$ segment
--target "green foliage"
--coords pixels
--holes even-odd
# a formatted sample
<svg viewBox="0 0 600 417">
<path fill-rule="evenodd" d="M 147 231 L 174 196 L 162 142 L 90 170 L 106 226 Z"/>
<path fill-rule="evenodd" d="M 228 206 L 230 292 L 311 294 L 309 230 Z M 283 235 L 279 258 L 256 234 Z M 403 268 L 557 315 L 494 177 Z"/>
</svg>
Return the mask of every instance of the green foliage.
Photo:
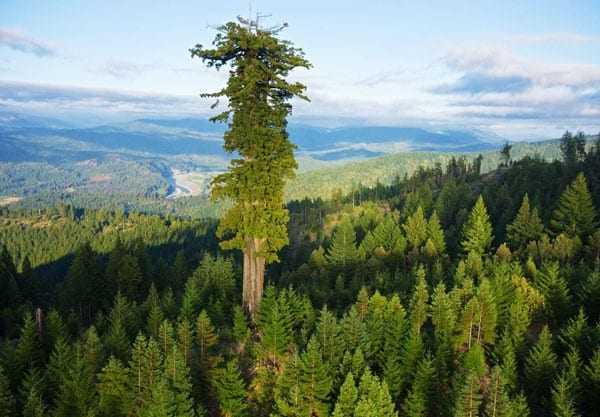
<svg viewBox="0 0 600 417">
<path fill-rule="evenodd" d="M 341 387 L 339 395 L 336 402 L 333 414 L 333 417 L 354 417 L 354 411 L 358 397 L 358 393 L 353 375 L 350 371 L 346 376 L 346 377 Z"/>
<path fill-rule="evenodd" d="M 6 417 L 12 417 L 16 416 L 16 401 L 10 389 L 9 381 L 2 368 L 0 366 L 0 409 L 5 413 Z"/>
<path fill-rule="evenodd" d="M 551 343 L 551 334 L 547 327 L 544 327 L 535 346 L 530 351 L 526 359 L 525 368 L 526 387 L 529 393 L 530 402 L 532 410 L 537 415 L 548 415 L 546 406 L 550 400 L 550 389 L 556 373 L 557 367 L 557 357 L 552 348 Z"/>
<path fill-rule="evenodd" d="M 311 67 L 301 50 L 293 47 L 291 43 L 277 39 L 273 32 L 253 29 L 232 22 L 222 25 L 213 43 L 215 49 L 205 49 L 201 44 L 190 50 L 193 57 L 198 57 L 210 67 L 231 66 L 231 72 L 226 87 L 213 94 L 204 94 L 209 97 L 227 97 L 229 109 L 212 119 L 224 122 L 230 120 L 229 128 L 224 135 L 224 149 L 228 152 L 237 152 L 239 158 L 233 159 L 228 172 L 216 176 L 213 180 L 212 196 L 216 199 L 231 199 L 234 205 L 222 217 L 219 226 L 219 233 L 222 237 L 226 232 L 232 232 L 233 236 L 223 243 L 223 247 L 246 249 L 249 239 L 263 242 L 256 250 L 269 261 L 277 260 L 276 252 L 288 243 L 287 230 L 288 212 L 283 206 L 283 190 L 285 181 L 293 176 L 296 165 L 293 154 L 294 145 L 290 142 L 286 130 L 286 118 L 291 111 L 289 100 L 295 97 L 306 99 L 304 93 L 305 87 L 300 83 L 289 83 L 286 78 L 291 70 L 298 67 L 307 68 Z"/>
<path fill-rule="evenodd" d="M 409 216 L 403 226 L 409 245 L 414 249 L 419 249 L 426 241 L 428 234 L 428 225 L 424 215 L 423 209 L 419 206 L 413 214 Z"/>
<path fill-rule="evenodd" d="M 221 414 L 226 417 L 241 417 L 247 415 L 246 390 L 238 368 L 237 360 L 233 359 L 227 363 L 226 367 L 218 370 L 215 376 L 215 383 Z"/>
<path fill-rule="evenodd" d="M 454 415 L 456 417 L 474 417 L 480 415 L 480 409 L 482 402 L 482 395 L 481 391 L 480 380 L 476 372 L 470 371 L 465 377 L 460 390 L 455 408 Z"/>
<path fill-rule="evenodd" d="M 111 357 L 105 367 L 103 368 L 98 377 L 99 411 L 101 416 L 110 416 L 119 417 L 127 415 L 131 406 L 132 396 L 130 389 L 134 384 L 127 369 L 121 363 L 118 359 Z"/>
<path fill-rule="evenodd" d="M 492 232 L 492 228 L 487 210 L 482 196 L 480 195 L 465 225 L 464 225 L 462 246 L 465 252 L 475 254 L 481 256 L 487 253 L 491 244 L 493 239 Z"/>
<path fill-rule="evenodd" d="M 597 224 L 596 217 L 596 212 L 592 198 L 589 192 L 585 176 L 580 172 L 576 178 L 566 189 L 561 196 L 557 206 L 552 215 L 551 225 L 556 234 L 563 233 L 570 237 L 578 237 L 583 238 L 592 233 Z"/>
<path fill-rule="evenodd" d="M 356 241 L 356 237 L 354 229 L 350 221 L 346 219 L 339 224 L 334 233 L 331 244 L 327 251 L 327 258 L 328 262 L 341 268 L 346 268 L 358 261 L 358 253 L 355 242 Z"/>
<path fill-rule="evenodd" d="M 395 410 L 394 403 L 389 393 L 386 382 L 382 382 L 367 369 L 361 378 L 358 390 L 359 394 L 358 401 L 354 413 L 355 417 L 361 416 L 370 417 L 396 417 L 399 415 Z"/>
<path fill-rule="evenodd" d="M 536 208 L 531 209 L 528 196 L 526 193 L 523 198 L 521 206 L 514 220 L 507 228 L 507 235 L 512 247 L 519 250 L 526 246 L 528 242 L 538 240 L 542 235 L 544 228 Z"/>
<path fill-rule="evenodd" d="M 313 338 L 309 342 L 306 350 L 300 357 L 294 356 L 289 360 L 284 371 L 278 379 L 275 391 L 275 398 L 276 410 L 274 415 L 281 416 L 328 416 L 328 401 L 332 382 L 327 369 L 322 360 L 317 341 Z"/>
</svg>

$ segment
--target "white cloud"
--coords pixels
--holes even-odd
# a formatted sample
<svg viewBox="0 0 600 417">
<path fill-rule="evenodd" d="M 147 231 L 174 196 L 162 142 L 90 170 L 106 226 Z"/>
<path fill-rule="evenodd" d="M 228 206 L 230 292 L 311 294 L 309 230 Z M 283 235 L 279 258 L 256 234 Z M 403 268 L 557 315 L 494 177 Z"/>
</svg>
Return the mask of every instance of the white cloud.
<svg viewBox="0 0 600 417">
<path fill-rule="evenodd" d="M 7 29 L 0 29 L 0 46 L 4 46 L 13 50 L 32 54 L 41 57 L 53 56 L 57 55 L 57 51 L 55 47 L 44 41 L 36 39 L 19 31 Z"/>
</svg>

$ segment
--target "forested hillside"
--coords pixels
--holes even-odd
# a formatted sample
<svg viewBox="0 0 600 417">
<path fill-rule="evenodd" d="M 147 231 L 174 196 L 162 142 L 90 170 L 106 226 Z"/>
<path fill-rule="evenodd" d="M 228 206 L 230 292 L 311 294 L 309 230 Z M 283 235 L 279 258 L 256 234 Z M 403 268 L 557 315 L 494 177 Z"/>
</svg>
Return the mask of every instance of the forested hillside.
<svg viewBox="0 0 600 417">
<path fill-rule="evenodd" d="M 449 159 L 389 181 L 334 194 L 333 198 L 290 201 L 289 244 L 280 255 L 280 262 L 268 267 L 266 294 L 253 321 L 242 308 L 240 258 L 218 249 L 214 222 L 128 212 L 99 211 L 63 205 L 53 209 L 31 210 L 3 207 L 0 219 L 0 310 L 0 409 L 4 416 L 113 416 L 331 416 L 340 417 L 434 416 L 597 417 L 600 392 L 600 143 L 585 149 L 577 139 L 566 135 L 561 144 L 562 162 L 514 155 L 484 170 L 479 159 Z"/>
</svg>

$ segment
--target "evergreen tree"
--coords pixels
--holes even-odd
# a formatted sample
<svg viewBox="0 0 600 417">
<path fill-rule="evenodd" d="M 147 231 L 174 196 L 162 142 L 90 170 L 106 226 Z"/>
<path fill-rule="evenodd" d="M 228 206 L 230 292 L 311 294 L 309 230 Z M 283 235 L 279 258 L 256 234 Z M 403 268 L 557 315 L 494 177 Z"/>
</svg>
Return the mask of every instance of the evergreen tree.
<svg viewBox="0 0 600 417">
<path fill-rule="evenodd" d="M 558 379 L 552 390 L 552 399 L 553 417 L 576 417 L 579 415 L 576 410 L 573 401 L 571 389 L 567 380 L 562 374 Z"/>
<path fill-rule="evenodd" d="M 193 337 L 194 339 L 192 324 L 186 319 L 181 319 L 177 326 L 177 346 L 183 358 L 185 366 L 190 366 L 192 358 Z"/>
<path fill-rule="evenodd" d="M 143 277 L 142 271 L 137 258 L 130 254 L 126 254 L 122 256 L 117 273 L 117 282 L 118 290 L 122 292 L 127 298 L 134 300 L 139 297 L 139 290 Z"/>
<path fill-rule="evenodd" d="M 216 199 L 232 199 L 233 205 L 220 220 L 218 234 L 222 237 L 227 232 L 233 232 L 233 237 L 222 244 L 225 249 L 242 249 L 244 256 L 243 303 L 253 316 L 262 298 L 265 263 L 277 260 L 276 252 L 288 243 L 287 231 L 288 213 L 284 206 L 283 192 L 285 181 L 293 176 L 296 165 L 293 153 L 294 146 L 289 139 L 286 130 L 286 118 L 292 110 L 288 101 L 294 97 L 306 99 L 304 93 L 305 87 L 300 83 L 289 83 L 286 78 L 291 70 L 298 67 L 309 68 L 310 64 L 304 57 L 302 51 L 287 41 L 281 41 L 276 36 L 277 31 L 265 30 L 260 27 L 229 22 L 220 27 L 214 42 L 215 49 L 205 49 L 201 44 L 190 50 L 193 57 L 201 58 L 210 67 L 220 68 L 229 65 L 231 69 L 227 86 L 215 93 L 203 95 L 210 97 L 227 97 L 229 108 L 211 120 L 223 122 L 230 120 L 229 128 L 224 137 L 224 149 L 228 152 L 236 152 L 241 156 L 232 161 L 228 172 L 216 176 L 213 180 L 212 197 Z"/>
<path fill-rule="evenodd" d="M 177 346 L 173 345 L 165 357 L 163 365 L 163 374 L 167 381 L 172 397 L 172 402 L 173 415 L 180 417 L 195 417 L 194 407 L 191 396 L 192 394 L 192 385 L 189 373 L 189 369 L 186 365 L 183 356 Z"/>
<path fill-rule="evenodd" d="M 435 369 L 432 360 L 428 357 L 419 363 L 419 364 L 412 387 L 403 405 L 404 414 L 408 417 L 417 417 L 427 415 L 428 406 L 431 406 L 431 395 L 435 374 Z"/>
<path fill-rule="evenodd" d="M 261 337 L 260 344 L 258 348 L 261 357 L 269 360 L 271 363 L 276 365 L 281 363 L 292 340 L 292 329 L 293 321 L 290 310 L 289 305 L 284 298 L 278 298 L 273 288 L 270 287 L 266 290 L 264 302 L 259 311 L 257 322 Z"/>
<path fill-rule="evenodd" d="M 16 348 L 16 363 L 19 375 L 19 377 L 29 368 L 42 366 L 44 358 L 40 336 L 36 323 L 31 313 L 27 312 L 24 317 L 19 339 Z"/>
<path fill-rule="evenodd" d="M 463 238 L 462 245 L 465 252 L 474 254 L 481 256 L 487 253 L 493 240 L 492 231 L 492 227 L 482 195 L 480 195 L 463 229 Z"/>
<path fill-rule="evenodd" d="M 75 361 L 70 364 L 70 368 L 61 382 L 59 389 L 59 395 L 57 399 L 54 414 L 57 417 L 69 417 L 92 416 L 97 413 L 97 394 L 93 380 L 94 375 L 85 363 L 80 355 L 76 355 Z"/>
<path fill-rule="evenodd" d="M 101 416 L 108 417 L 123 417 L 128 415 L 132 400 L 132 395 L 130 388 L 134 385 L 127 370 L 117 358 L 111 357 L 106 365 L 99 374 L 98 378 L 99 410 Z M 141 372 L 137 375 L 141 378 Z"/>
<path fill-rule="evenodd" d="M 567 130 L 561 139 L 560 148 L 563 158 L 564 163 L 570 168 L 572 168 L 585 157 L 585 139 L 584 135 L 580 132 L 574 136 Z"/>
<path fill-rule="evenodd" d="M 587 184 L 587 180 L 583 174 L 579 173 L 576 178 L 566 189 L 561 196 L 558 205 L 552 214 L 551 224 L 552 228 L 557 234 L 563 233 L 570 237 L 578 237 L 583 238 L 592 233 L 597 225 L 596 216 L 596 211 Z"/>
<path fill-rule="evenodd" d="M 306 352 L 301 355 L 300 362 L 300 380 L 302 387 L 301 393 L 302 397 L 302 403 L 305 410 L 304 416 L 328 416 L 328 400 L 331 390 L 332 380 L 325 365 L 320 351 L 318 342 L 314 339 L 311 339 L 307 346 Z"/>
<path fill-rule="evenodd" d="M 543 234 L 544 228 L 536 208 L 530 208 L 528 194 L 526 193 L 523 198 L 521 206 L 514 221 L 507 227 L 507 236 L 513 248 L 519 250 L 526 246 L 528 242 L 538 240 Z"/>
<path fill-rule="evenodd" d="M 16 417 L 16 402 L 14 397 L 10 389 L 9 381 L 2 367 L 0 367 L 0 410 L 2 410 L 6 417 Z"/>
<path fill-rule="evenodd" d="M 503 376 L 501 369 L 496 366 L 492 371 L 490 377 L 490 383 L 484 412 L 486 417 L 508 417 L 512 415 L 511 410 L 511 402 L 505 388 Z"/>
<path fill-rule="evenodd" d="M 428 224 L 424 215 L 423 209 L 420 205 L 413 214 L 409 216 L 403 226 L 404 232 L 405 230 L 407 240 L 411 248 L 418 250 L 425 242 L 428 236 Z"/>
<path fill-rule="evenodd" d="M 552 351 L 551 340 L 551 334 L 547 327 L 544 327 L 536 344 L 529 353 L 526 359 L 525 372 L 526 387 L 528 391 L 531 408 L 535 415 L 545 416 L 549 414 L 547 405 L 550 400 L 550 389 L 556 373 L 557 365 L 557 355 Z"/>
<path fill-rule="evenodd" d="M 198 314 L 198 311 L 201 304 L 200 294 L 200 290 L 197 277 L 192 275 L 187 281 L 185 287 L 183 298 L 181 302 L 181 311 L 180 313 L 181 317 L 191 320 Z"/>
<path fill-rule="evenodd" d="M 140 417 L 167 417 L 176 416 L 175 403 L 172 393 L 164 376 L 160 376 L 150 390 L 150 395 L 148 401 L 141 410 Z"/>
<path fill-rule="evenodd" d="M 552 324 L 559 324 L 567 317 L 571 306 L 571 297 L 568 286 L 565 279 L 560 274 L 560 268 L 558 263 L 554 262 L 544 264 L 542 268 L 535 277 L 534 283 L 544 297 L 544 309 L 548 318 Z"/>
<path fill-rule="evenodd" d="M 444 232 L 442 228 L 436 211 L 434 211 L 430 217 L 427 226 L 427 240 L 426 247 L 430 253 L 429 256 L 431 257 L 438 256 L 444 254 L 446 250 L 446 246 Z M 433 251 L 431 250 L 433 247 Z"/>
<path fill-rule="evenodd" d="M 588 415 L 593 415 L 593 413 L 597 411 L 597 406 L 600 402 L 600 348 L 596 348 L 589 362 L 584 368 L 582 381 L 584 386 L 583 395 L 585 407 L 588 412 Z"/>
<path fill-rule="evenodd" d="M 44 417 L 46 413 L 46 405 L 45 407 L 40 391 L 39 393 L 36 387 L 32 387 L 27 393 L 23 407 L 22 412 L 22 417 Z M 10 417 L 10 414 L 7 414 L 7 417 Z"/>
<path fill-rule="evenodd" d="M 217 342 L 217 336 L 211 321 L 205 310 L 203 310 L 199 315 L 196 322 L 196 341 L 198 348 L 200 357 L 203 362 L 209 358 L 213 348 Z"/>
<path fill-rule="evenodd" d="M 355 244 L 356 236 L 354 229 L 350 221 L 345 218 L 337 227 L 333 236 L 331 244 L 327 252 L 327 259 L 329 263 L 343 269 L 348 268 L 358 261 L 358 251 Z"/>
<path fill-rule="evenodd" d="M 359 386 L 359 398 L 355 410 L 355 416 L 374 417 L 397 417 L 398 415 L 394 408 L 394 403 L 390 396 L 386 382 L 380 383 L 377 377 L 373 375 L 368 368 L 361 378 Z"/>
<path fill-rule="evenodd" d="M 122 360 L 126 360 L 129 349 L 129 339 L 126 326 L 127 318 L 126 314 L 129 306 L 125 297 L 124 298 L 119 291 L 116 296 L 114 305 L 109 317 L 110 326 L 106 338 L 106 344 L 108 353 Z"/>
<path fill-rule="evenodd" d="M 215 383 L 218 401 L 221 414 L 225 417 L 242 417 L 247 415 L 247 411 L 246 392 L 244 382 L 241 377 L 238 367 L 237 360 L 233 359 L 227 363 L 226 367 L 218 370 L 215 376 Z"/>
<path fill-rule="evenodd" d="M 455 417 L 476 417 L 480 415 L 480 409 L 482 401 L 481 387 L 479 378 L 476 372 L 472 371 L 469 371 L 466 376 L 462 385 L 457 401 L 454 414 Z"/>
<path fill-rule="evenodd" d="M 356 404 L 358 394 L 353 375 L 350 371 L 346 376 L 345 380 L 340 390 L 340 393 L 334 408 L 333 417 L 354 417 L 354 411 Z"/>
</svg>

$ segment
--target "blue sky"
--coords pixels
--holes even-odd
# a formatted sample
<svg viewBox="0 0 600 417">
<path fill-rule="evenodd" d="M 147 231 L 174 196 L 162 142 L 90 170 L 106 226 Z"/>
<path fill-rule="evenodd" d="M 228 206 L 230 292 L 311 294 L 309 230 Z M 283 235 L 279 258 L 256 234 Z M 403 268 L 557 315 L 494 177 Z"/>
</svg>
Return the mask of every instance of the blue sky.
<svg viewBox="0 0 600 417">
<path fill-rule="evenodd" d="M 312 103 L 296 103 L 295 118 L 306 121 L 353 124 L 358 123 L 479 128 L 513 139 L 553 137 L 566 129 L 600 132 L 600 1 L 374 1 L 254 1 L 253 10 L 273 14 L 268 23 L 288 22 L 290 27 L 281 34 L 303 48 L 315 67 L 309 71 L 299 71 L 292 76 L 306 83 Z M 225 80 L 226 73 L 205 69 L 200 62 L 191 60 L 187 50 L 196 43 L 209 44 L 216 32 L 210 27 L 248 13 L 249 1 L 180 1 L 158 2 L 132 1 L 3 0 L 0 4 L 0 106 L 7 109 L 68 117 L 90 112 L 104 118 L 128 119 L 147 114 L 169 116 L 210 114 L 209 104 L 197 97 L 198 92 L 216 90 Z"/>
</svg>

